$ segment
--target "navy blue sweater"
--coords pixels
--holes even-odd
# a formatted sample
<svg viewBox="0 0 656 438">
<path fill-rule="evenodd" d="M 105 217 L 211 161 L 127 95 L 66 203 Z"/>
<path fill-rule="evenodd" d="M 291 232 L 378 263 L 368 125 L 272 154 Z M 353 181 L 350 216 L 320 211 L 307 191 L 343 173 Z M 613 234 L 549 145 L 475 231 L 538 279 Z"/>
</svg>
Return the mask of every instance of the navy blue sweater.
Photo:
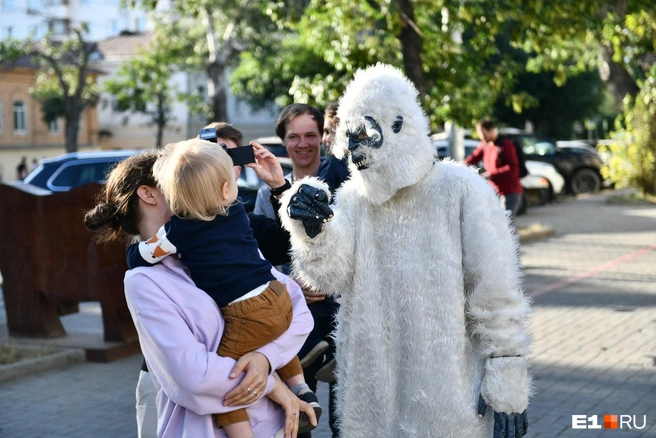
<svg viewBox="0 0 656 438">
<path fill-rule="evenodd" d="M 183 219 L 175 216 L 165 225 L 166 237 L 176 248 L 181 260 L 188 267 L 190 275 L 197 287 L 203 290 L 215 300 L 220 307 L 224 306 L 254 289 L 276 278 L 271 273 L 271 264 L 259 256 L 257 243 L 253 236 L 248 217 L 242 204 L 236 203 L 229 208 L 227 216 L 218 215 L 213 221 L 202 221 Z M 139 251 L 138 244 L 129 246 L 127 253 L 129 269 L 139 266 L 152 266 L 149 262 L 143 259 Z"/>
<path fill-rule="evenodd" d="M 347 159 L 346 157 L 340 160 L 335 157 L 331 156 L 322 161 L 317 171 L 317 177 L 325 181 L 329 186 L 330 191 L 334 195 L 335 191 L 340 187 L 343 182 L 347 180 L 350 176 Z"/>
</svg>

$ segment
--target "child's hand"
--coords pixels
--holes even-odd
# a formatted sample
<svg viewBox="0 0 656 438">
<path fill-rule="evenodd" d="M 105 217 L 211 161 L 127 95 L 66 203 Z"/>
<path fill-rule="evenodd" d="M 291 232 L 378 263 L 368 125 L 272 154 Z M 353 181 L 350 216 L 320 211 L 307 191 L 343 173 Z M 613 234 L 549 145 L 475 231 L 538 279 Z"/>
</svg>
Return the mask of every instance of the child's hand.
<svg viewBox="0 0 656 438">
<path fill-rule="evenodd" d="M 233 379 L 239 377 L 242 372 L 246 372 L 241 383 L 227 394 L 224 401 L 224 406 L 239 406 L 252 404 L 260 398 L 266 389 L 270 366 L 268 359 L 262 353 L 256 352 L 252 352 L 246 354 L 239 359 L 231 372 L 229 377 Z"/>
</svg>

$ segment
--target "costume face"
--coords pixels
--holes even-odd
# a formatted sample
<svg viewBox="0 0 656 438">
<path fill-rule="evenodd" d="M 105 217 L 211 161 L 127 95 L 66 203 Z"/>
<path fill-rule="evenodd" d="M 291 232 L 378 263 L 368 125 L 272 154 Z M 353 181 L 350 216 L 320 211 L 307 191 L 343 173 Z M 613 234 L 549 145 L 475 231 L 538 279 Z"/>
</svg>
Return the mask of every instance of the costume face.
<svg viewBox="0 0 656 438">
<path fill-rule="evenodd" d="M 300 170 L 313 167 L 318 166 L 320 159 L 320 149 L 321 135 L 316 121 L 308 114 L 301 114 L 293 119 L 287 124 L 285 137 L 283 142 L 286 147 L 293 164 L 294 168 Z"/>
<path fill-rule="evenodd" d="M 428 121 L 418 102 L 416 89 L 403 75 L 400 71 L 390 66 L 377 65 L 358 72 L 342 97 L 337 115 L 340 121 L 336 134 L 336 140 L 332 151 L 338 159 L 348 154 L 352 178 L 357 184 L 358 192 L 376 204 L 384 203 L 400 189 L 415 183 L 425 176 L 435 162 L 435 151 L 429 139 Z"/>
</svg>

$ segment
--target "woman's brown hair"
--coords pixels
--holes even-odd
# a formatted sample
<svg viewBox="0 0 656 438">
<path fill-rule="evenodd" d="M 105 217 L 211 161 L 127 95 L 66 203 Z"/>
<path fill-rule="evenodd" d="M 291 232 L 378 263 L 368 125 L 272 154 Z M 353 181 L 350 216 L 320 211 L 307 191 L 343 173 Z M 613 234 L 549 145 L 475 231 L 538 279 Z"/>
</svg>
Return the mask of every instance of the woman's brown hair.
<svg viewBox="0 0 656 438">
<path fill-rule="evenodd" d="M 153 172 L 153 166 L 158 156 L 156 151 L 148 151 L 129 157 L 121 162 L 110 172 L 106 184 L 98 195 L 95 207 L 87 212 L 84 219 L 85 225 L 92 230 L 98 230 L 97 241 L 102 242 L 109 242 L 138 235 L 138 202 L 137 189 L 143 185 L 157 187 Z"/>
</svg>

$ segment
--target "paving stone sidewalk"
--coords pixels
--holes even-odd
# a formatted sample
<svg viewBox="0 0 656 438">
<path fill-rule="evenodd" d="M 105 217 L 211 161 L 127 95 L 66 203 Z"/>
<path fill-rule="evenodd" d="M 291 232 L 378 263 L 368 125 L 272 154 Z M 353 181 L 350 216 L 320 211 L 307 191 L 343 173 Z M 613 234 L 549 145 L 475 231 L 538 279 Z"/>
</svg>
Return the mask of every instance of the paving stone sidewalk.
<svg viewBox="0 0 656 438">
<path fill-rule="evenodd" d="M 534 300 L 531 327 L 534 338 L 532 361 L 536 393 L 529 406 L 530 437 L 656 437 L 656 207 L 606 205 L 604 194 L 574 199 L 569 198 L 544 207 L 531 209 L 528 214 L 517 219 L 518 226 L 540 223 L 556 228 L 555 236 L 521 245 L 521 258 L 526 278 L 526 291 Z M 0 437 L 92 437 L 103 438 L 135 436 L 134 389 L 141 358 L 136 356 L 108 364 L 82 363 L 61 371 L 53 371 L 0 384 Z M 648 418 L 645 428 L 640 430 L 615 429 L 573 430 L 571 415 L 599 415 L 602 428 L 604 414 L 635 415 L 641 427 L 643 414 Z M 92 302 L 80 306 L 80 313 L 62 318 L 67 331 L 84 330 L 102 330 L 97 306 Z M 317 438 L 331 438 L 326 415 L 313 436 Z M 326 385 L 319 387 L 319 399 L 327 406 Z M 6 330 L 3 305 L 0 299 L 0 330 Z"/>
<path fill-rule="evenodd" d="M 521 258 L 525 273 L 527 294 L 533 295 L 533 315 L 531 325 L 534 341 L 532 360 L 536 394 L 530 403 L 531 436 L 543 438 L 554 437 L 610 437 L 617 436 L 656 437 L 656 207 L 608 205 L 604 202 L 607 195 L 595 195 L 567 201 L 530 211 L 528 216 L 518 218 L 519 226 L 535 220 L 555 227 L 556 236 L 521 246 Z M 625 424 L 622 429 L 572 429 L 572 415 L 597 415 L 602 426 L 604 414 L 636 415 L 638 426 L 642 426 L 643 415 L 647 415 L 645 429 L 629 430 Z"/>
</svg>

